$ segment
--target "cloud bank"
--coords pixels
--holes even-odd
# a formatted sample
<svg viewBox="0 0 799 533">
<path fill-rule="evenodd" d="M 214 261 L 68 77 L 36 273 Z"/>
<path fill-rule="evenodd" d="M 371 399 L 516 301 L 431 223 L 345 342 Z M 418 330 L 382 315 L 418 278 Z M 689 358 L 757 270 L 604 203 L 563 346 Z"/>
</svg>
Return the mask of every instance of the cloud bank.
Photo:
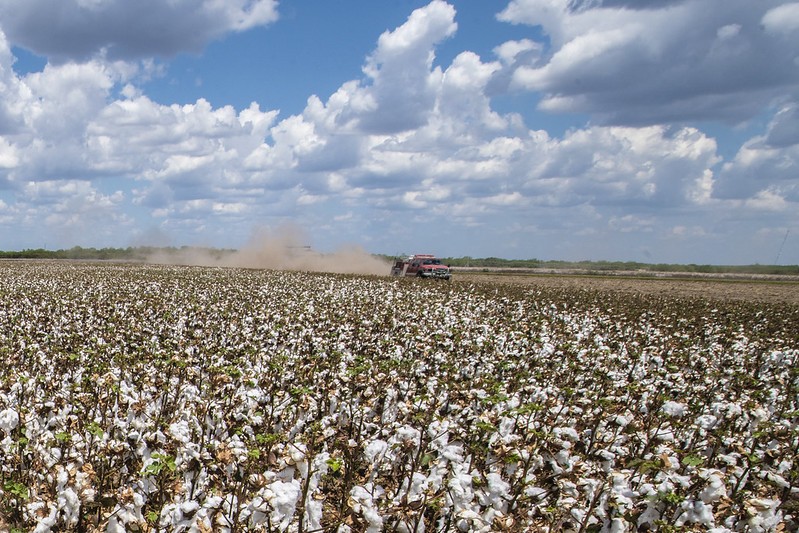
<svg viewBox="0 0 799 533">
<path fill-rule="evenodd" d="M 311 231 L 316 248 L 356 242 L 378 253 L 431 251 L 443 255 L 650 260 L 670 262 L 770 262 L 787 230 L 799 226 L 799 119 L 798 2 L 734 0 L 626 1 L 513 0 L 497 10 L 497 21 L 530 29 L 530 39 L 498 41 L 490 58 L 465 49 L 447 64 L 438 64 L 436 50 L 458 33 L 458 13 L 452 4 L 436 0 L 411 12 L 403 24 L 375 36 L 375 48 L 363 59 L 363 69 L 329 95 L 309 95 L 304 111 L 287 117 L 256 102 L 245 108 L 215 107 L 203 98 L 189 104 L 158 103 L 141 90 L 145 80 L 159 73 L 154 59 L 197 50 L 226 35 L 281 22 L 275 1 L 217 2 L 33 1 L 22 4 L 0 0 L 0 229 L 7 237 L 0 247 L 37 247 L 48 240 L 88 246 L 125 245 L 152 225 L 190 245 L 243 246 L 255 226 L 276 227 L 289 219 Z M 587 122 L 557 135 L 519 110 L 499 110 L 496 99 L 534 94 L 539 116 L 585 114 Z M 13 44 L 49 58 L 42 71 L 17 74 Z M 753 132 L 725 156 L 720 145 L 734 142 L 736 130 Z M 799 264 L 789 242 L 782 259 Z M 159 31 L 159 21 L 170 21 L 169 31 Z"/>
</svg>

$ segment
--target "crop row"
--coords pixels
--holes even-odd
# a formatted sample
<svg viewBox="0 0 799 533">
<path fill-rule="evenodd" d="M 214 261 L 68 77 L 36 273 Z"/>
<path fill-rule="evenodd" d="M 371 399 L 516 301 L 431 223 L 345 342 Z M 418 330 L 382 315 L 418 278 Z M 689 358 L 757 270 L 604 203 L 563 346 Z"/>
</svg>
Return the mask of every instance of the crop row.
<svg viewBox="0 0 799 533">
<path fill-rule="evenodd" d="M 256 270 L 51 262 L 0 262 L 0 528 L 21 531 L 398 531 L 623 531 L 650 530 L 777 531 L 799 526 L 799 310 L 795 306 L 706 301 L 500 285 L 420 283 L 415 280 Z"/>
</svg>

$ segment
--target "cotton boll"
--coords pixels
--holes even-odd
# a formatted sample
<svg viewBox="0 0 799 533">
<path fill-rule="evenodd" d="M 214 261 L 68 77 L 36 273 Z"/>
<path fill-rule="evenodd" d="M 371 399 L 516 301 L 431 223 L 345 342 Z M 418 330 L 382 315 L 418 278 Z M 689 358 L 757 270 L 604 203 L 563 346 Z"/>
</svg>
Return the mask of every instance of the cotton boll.
<svg viewBox="0 0 799 533">
<path fill-rule="evenodd" d="M 419 430 L 410 426 L 406 425 L 398 429 L 394 440 L 400 443 L 404 446 L 409 447 L 417 450 L 421 441 L 421 434 Z"/>
<path fill-rule="evenodd" d="M 186 444 L 191 442 L 192 436 L 189 426 L 187 421 L 181 420 L 170 425 L 168 430 L 171 435 L 179 442 Z"/>
<path fill-rule="evenodd" d="M 238 435 L 233 435 L 228 444 L 229 449 L 234 456 L 236 461 L 240 464 L 242 464 L 247 461 L 248 455 L 248 447 L 241 439 Z M 299 452 L 299 456 L 302 457 L 305 452 Z M 294 459 L 294 455 L 292 455 L 292 459 Z"/>
<path fill-rule="evenodd" d="M 403 503 L 408 503 L 420 505 L 425 493 L 429 488 L 429 480 L 425 475 L 415 471 L 410 480 L 405 479 L 397 492 L 397 496 L 394 500 L 395 505 L 400 505 Z"/>
<path fill-rule="evenodd" d="M 660 429 L 654 436 L 655 439 L 661 442 L 674 442 L 676 439 L 675 434 L 672 428 L 667 426 Z"/>
<path fill-rule="evenodd" d="M 62 451 L 60 447 L 54 447 L 50 448 L 46 451 L 42 448 L 37 449 L 39 456 L 43 458 L 45 464 L 49 472 L 62 458 Z"/>
<path fill-rule="evenodd" d="M 178 504 L 170 503 L 171 504 L 164 505 L 160 513 L 158 524 L 161 528 L 175 530 L 178 525 L 183 521 L 183 515 Z"/>
<path fill-rule="evenodd" d="M 629 526 L 626 521 L 620 518 L 612 518 L 608 530 L 609 533 L 624 533 L 629 530 Z"/>
<path fill-rule="evenodd" d="M 127 529 L 124 524 L 122 524 L 116 515 L 112 515 L 108 520 L 105 533 L 126 533 Z"/>
<path fill-rule="evenodd" d="M 708 485 L 700 492 L 699 497 L 704 503 L 709 504 L 718 501 L 727 495 L 724 481 L 718 473 L 713 473 L 707 476 Z"/>
<path fill-rule="evenodd" d="M 759 498 L 751 498 L 745 501 L 745 508 L 746 512 L 749 517 L 745 522 L 756 531 L 760 532 L 771 531 L 781 520 L 782 513 L 776 511 L 781 502 L 777 499 Z"/>
<path fill-rule="evenodd" d="M 472 476 L 466 472 L 457 472 L 452 475 L 447 484 L 455 513 L 458 514 L 463 511 L 473 510 L 473 504 L 474 494 L 472 486 Z"/>
<path fill-rule="evenodd" d="M 48 507 L 48 504 L 42 501 L 35 501 L 25 505 L 25 512 L 28 517 L 42 516 L 46 513 L 42 510 Z M 52 507 L 52 505 L 49 506 Z"/>
<path fill-rule="evenodd" d="M 130 487 L 126 487 L 120 491 L 119 498 L 119 503 L 117 503 L 112 514 L 115 519 L 114 521 L 120 526 L 122 531 L 126 531 L 127 524 L 142 524 L 145 522 L 142 511 L 145 501 L 144 497 L 140 493 L 136 492 Z M 109 527 L 114 527 L 109 520 Z"/>
<path fill-rule="evenodd" d="M 736 452 L 728 454 L 719 454 L 717 457 L 718 459 L 729 466 L 734 466 L 738 464 L 738 459 L 740 458 L 740 454 Z"/>
<path fill-rule="evenodd" d="M 762 472 L 759 474 L 759 478 L 766 479 L 771 482 L 775 485 L 781 488 L 785 489 L 790 487 L 791 485 L 785 478 L 779 475 L 772 472 Z"/>
<path fill-rule="evenodd" d="M 463 446 L 460 444 L 447 444 L 444 448 L 440 450 L 441 457 L 447 461 L 454 463 L 459 463 L 464 461 L 463 452 Z"/>
<path fill-rule="evenodd" d="M 587 510 L 573 506 L 570 510 L 569 513 L 576 523 L 582 523 L 587 514 Z"/>
<path fill-rule="evenodd" d="M 0 430 L 3 430 L 6 434 L 10 434 L 19 424 L 20 419 L 17 411 L 13 409 L 8 408 L 0 411 Z"/>
<path fill-rule="evenodd" d="M 579 434 L 574 428 L 570 427 L 556 427 L 552 432 L 559 438 L 576 442 L 579 438 Z"/>
<path fill-rule="evenodd" d="M 718 419 L 717 417 L 711 414 L 704 414 L 696 417 L 696 424 L 700 427 L 705 430 L 711 430 L 717 425 Z"/>
<path fill-rule="evenodd" d="M 674 472 L 672 472 L 667 474 L 668 481 L 668 485 L 672 483 L 684 489 L 691 487 L 693 480 L 691 475 L 680 475 Z M 670 486 L 670 487 L 666 492 L 673 490 L 674 486 Z"/>
<path fill-rule="evenodd" d="M 622 514 L 635 505 L 634 499 L 637 495 L 629 486 L 626 476 L 618 473 L 612 474 L 611 497 L 619 510 Z"/>
<path fill-rule="evenodd" d="M 622 427 L 625 427 L 631 423 L 634 418 L 630 415 L 626 416 L 622 415 L 617 415 L 612 418 L 614 423 Z"/>
<path fill-rule="evenodd" d="M 646 507 L 640 515 L 637 520 L 637 526 L 640 528 L 646 526 L 650 527 L 655 524 L 656 521 L 660 519 L 660 511 L 655 503 L 649 502 L 651 503 L 647 503 Z"/>
<path fill-rule="evenodd" d="M 458 519 L 456 523 L 457 528 L 461 531 L 472 531 L 473 529 L 472 524 L 484 524 L 482 517 L 476 512 L 470 509 L 468 510 L 464 510 L 457 513 L 457 517 Z"/>
<path fill-rule="evenodd" d="M 755 427 L 764 421 L 769 419 L 770 415 L 766 409 L 760 407 L 755 409 L 750 412 L 750 416 L 752 420 L 753 427 Z"/>
<path fill-rule="evenodd" d="M 180 508 L 181 512 L 185 515 L 192 515 L 198 511 L 200 507 L 199 503 L 193 500 L 188 500 L 190 501 L 185 501 L 180 504 Z"/>
<path fill-rule="evenodd" d="M 610 474 L 616 459 L 616 454 L 609 450 L 604 449 L 600 449 L 595 452 L 596 456 L 601 459 L 601 463 L 603 471 Z"/>
<path fill-rule="evenodd" d="M 364 451 L 364 457 L 368 463 L 375 464 L 380 462 L 388 449 L 388 442 L 378 439 L 377 439 L 368 443 Z"/>
<path fill-rule="evenodd" d="M 681 503 L 681 508 L 683 512 L 675 523 L 678 528 L 686 524 L 699 524 L 705 527 L 711 527 L 715 525 L 714 514 L 713 516 L 712 507 L 699 500 L 687 500 Z"/>
<path fill-rule="evenodd" d="M 42 504 L 42 508 L 36 509 L 36 514 L 40 517 L 35 528 L 32 533 L 50 533 L 58 522 L 58 509 L 49 503 L 46 507 L 49 509 L 49 513 L 45 517 L 41 518 L 41 515 L 44 504 Z"/>
<path fill-rule="evenodd" d="M 265 498 L 269 503 L 272 509 L 271 516 L 272 523 L 279 524 L 279 529 L 284 530 L 288 528 L 295 511 L 296 505 L 301 495 L 301 487 L 299 481 L 295 479 L 288 482 L 278 480 L 267 486 L 264 492 Z"/>
<path fill-rule="evenodd" d="M 490 503 L 495 509 L 503 511 L 503 512 L 507 510 L 507 503 L 509 496 L 510 484 L 506 481 L 497 473 L 490 473 L 485 476 L 487 483 L 487 503 Z"/>
<path fill-rule="evenodd" d="M 75 473 L 75 487 L 80 497 L 81 502 L 93 502 L 96 491 L 92 485 L 95 479 L 95 472 L 90 464 L 85 464 L 82 468 Z"/>
<path fill-rule="evenodd" d="M 661 412 L 669 416 L 678 417 L 684 416 L 687 411 L 687 406 L 681 403 L 673 401 L 666 401 L 661 408 Z"/>
<path fill-rule="evenodd" d="M 75 491 L 70 487 L 66 487 L 59 490 L 57 501 L 58 510 L 61 515 L 63 520 L 68 527 L 74 527 L 78 522 L 80 515 L 80 510 L 81 504 L 80 499 Z"/>
<path fill-rule="evenodd" d="M 564 471 L 571 472 L 574 465 L 578 463 L 581 459 L 577 456 L 572 456 L 567 447 L 567 449 L 562 450 L 555 454 L 554 458 Z M 570 449 L 570 443 L 568 443 Z"/>
<path fill-rule="evenodd" d="M 357 485 L 352 488 L 350 492 L 349 505 L 356 513 L 361 513 L 369 525 L 365 533 L 381 533 L 383 526 L 383 518 L 378 512 L 374 501 L 374 497 L 379 497 L 383 492 L 381 488 L 372 486 L 370 482 L 365 485 Z"/>
<path fill-rule="evenodd" d="M 209 516 L 208 511 L 205 507 L 199 509 L 195 516 L 193 518 L 191 525 L 188 530 L 188 533 L 206 533 L 213 530 L 213 525 Z"/>
<path fill-rule="evenodd" d="M 304 503 L 306 512 L 305 517 L 307 524 L 306 530 L 314 531 L 322 529 L 321 523 L 323 507 L 322 502 L 315 497 L 323 476 L 326 474 L 329 468 L 328 463 L 330 456 L 328 452 L 322 452 L 314 456 L 311 476 L 308 482 L 308 490 L 306 499 Z"/>
<path fill-rule="evenodd" d="M 512 444 L 520 439 L 519 435 L 514 434 L 513 432 L 515 428 L 515 419 L 511 417 L 501 417 L 498 427 L 498 432 L 504 444 Z"/>
</svg>

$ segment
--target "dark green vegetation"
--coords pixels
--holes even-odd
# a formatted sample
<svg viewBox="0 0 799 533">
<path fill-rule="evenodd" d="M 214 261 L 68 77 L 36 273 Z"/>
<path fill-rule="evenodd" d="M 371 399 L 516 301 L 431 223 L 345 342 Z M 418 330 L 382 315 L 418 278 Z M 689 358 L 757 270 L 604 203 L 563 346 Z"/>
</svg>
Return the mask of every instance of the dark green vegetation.
<svg viewBox="0 0 799 533">
<path fill-rule="evenodd" d="M 524 260 L 505 259 L 493 257 L 485 258 L 466 257 L 442 258 L 443 262 L 453 267 L 462 267 L 494 269 L 537 269 L 578 270 L 596 273 L 626 271 L 679 273 L 716 274 L 784 275 L 788 276 L 799 275 L 799 265 L 712 265 L 682 264 L 653 264 L 634 262 L 610 261 L 567 261 L 528 259 Z M 58 259 L 136 261 L 142 262 L 154 257 L 166 258 L 173 257 L 180 257 L 187 252 L 198 252 L 211 259 L 221 259 L 236 251 L 227 249 L 183 247 L 175 247 L 82 248 L 78 247 L 57 250 L 27 249 L 20 251 L 0 251 L 0 259 Z M 388 263 L 392 263 L 395 256 L 377 255 Z"/>
<path fill-rule="evenodd" d="M 68 249 L 51 250 L 41 249 L 27 249 L 20 251 L 0 251 L 0 259 L 18 259 L 93 260 L 134 261 L 140 262 L 145 261 L 155 256 L 166 257 L 175 256 L 190 251 L 199 251 L 212 258 L 222 257 L 233 252 L 232 250 L 186 247 L 145 247 L 109 248 L 91 248 L 75 247 Z"/>
<path fill-rule="evenodd" d="M 682 264 L 653 264 L 634 262 L 610 261 L 575 261 L 539 260 L 535 259 L 525 260 L 513 260 L 497 258 L 481 258 L 461 257 L 459 258 L 443 258 L 443 262 L 453 267 L 470 267 L 500 269 L 538 269 L 579 270 L 599 273 L 604 272 L 629 271 L 679 273 L 719 274 L 790 275 L 799 275 L 799 265 L 712 265 Z"/>
<path fill-rule="evenodd" d="M 417 280 L 269 271 L 76 262 L 0 261 L 0 530 L 49 531 L 412 531 L 495 531 L 704 530 L 715 525 L 733 531 L 795 531 L 799 523 L 799 306 L 625 294 L 590 290 L 479 283 L 421 283 Z"/>
</svg>

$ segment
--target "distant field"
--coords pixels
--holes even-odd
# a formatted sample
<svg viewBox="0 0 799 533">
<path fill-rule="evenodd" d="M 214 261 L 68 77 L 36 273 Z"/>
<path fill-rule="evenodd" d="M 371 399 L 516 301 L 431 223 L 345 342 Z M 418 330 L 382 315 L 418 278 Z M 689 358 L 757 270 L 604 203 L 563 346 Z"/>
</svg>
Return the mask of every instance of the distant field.
<svg viewBox="0 0 799 533">
<path fill-rule="evenodd" d="M 717 300 L 742 300 L 756 302 L 789 303 L 799 305 L 799 276 L 772 275 L 671 273 L 611 272 L 594 273 L 585 271 L 567 270 L 546 271 L 523 269 L 504 269 L 500 271 L 481 268 L 453 268 L 453 281 L 460 282 L 500 283 L 546 287 L 556 287 L 600 291 L 608 291 L 666 297 L 703 298 Z"/>
<path fill-rule="evenodd" d="M 672 275 L 684 277 L 710 275 L 775 276 L 788 276 L 799 277 L 799 265 L 709 265 L 687 264 L 660 264 L 614 261 L 604 261 L 512 260 L 497 258 L 445 258 L 444 262 L 455 268 L 464 270 L 513 271 L 525 270 L 542 273 L 574 273 L 619 274 L 638 276 L 653 275 Z"/>
</svg>

